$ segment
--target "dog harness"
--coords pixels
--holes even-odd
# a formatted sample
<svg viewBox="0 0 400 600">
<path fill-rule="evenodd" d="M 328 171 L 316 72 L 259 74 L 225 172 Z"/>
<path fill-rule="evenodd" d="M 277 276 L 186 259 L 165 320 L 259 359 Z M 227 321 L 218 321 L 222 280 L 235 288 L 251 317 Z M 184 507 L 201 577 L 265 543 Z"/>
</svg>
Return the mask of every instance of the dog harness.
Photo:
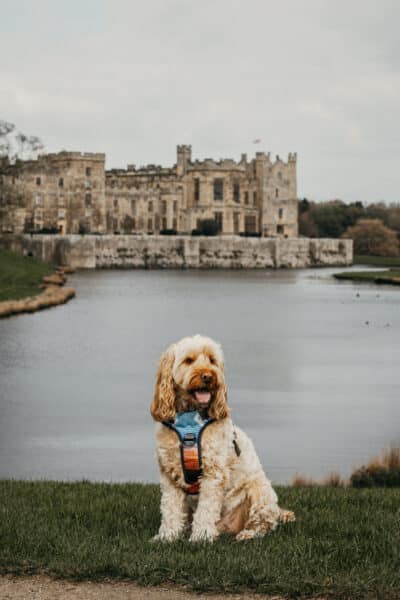
<svg viewBox="0 0 400 600">
<path fill-rule="evenodd" d="M 203 418 L 197 410 L 178 413 L 174 422 L 170 421 L 164 421 L 163 425 L 173 430 L 178 435 L 180 442 L 180 451 L 182 468 L 185 482 L 188 486 L 187 491 L 188 494 L 195 495 L 199 493 L 200 485 L 199 477 L 202 475 L 201 456 L 201 437 L 206 427 L 214 421 L 215 419 Z"/>
<path fill-rule="evenodd" d="M 199 412 L 197 410 L 178 413 L 175 421 L 163 421 L 163 425 L 173 430 L 178 435 L 180 442 L 180 451 L 182 468 L 185 482 L 188 486 L 186 493 L 193 495 L 197 495 L 200 490 L 200 483 L 199 478 L 202 474 L 201 447 L 201 437 L 206 427 L 216 420 L 215 419 L 203 418 Z M 233 444 L 236 455 L 240 457 L 241 451 L 236 440 L 236 430 L 234 434 Z"/>
</svg>

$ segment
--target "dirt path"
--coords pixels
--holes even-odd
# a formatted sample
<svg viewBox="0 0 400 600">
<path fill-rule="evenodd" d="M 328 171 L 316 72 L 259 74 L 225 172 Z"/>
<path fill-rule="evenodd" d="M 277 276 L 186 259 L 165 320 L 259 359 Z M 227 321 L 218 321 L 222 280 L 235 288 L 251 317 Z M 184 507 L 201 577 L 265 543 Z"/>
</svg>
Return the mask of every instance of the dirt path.
<svg viewBox="0 0 400 600">
<path fill-rule="evenodd" d="M 276 597 L 248 594 L 233 595 L 229 594 L 200 594 L 190 593 L 180 589 L 175 589 L 171 586 L 165 587 L 142 587 L 130 582 L 107 582 L 103 583 L 93 582 L 77 582 L 52 579 L 42 575 L 28 577 L 6 576 L 0 576 L 0 600 L 7 600 L 145 600 L 245 600 L 249 599 L 260 600 L 283 600 Z"/>
</svg>

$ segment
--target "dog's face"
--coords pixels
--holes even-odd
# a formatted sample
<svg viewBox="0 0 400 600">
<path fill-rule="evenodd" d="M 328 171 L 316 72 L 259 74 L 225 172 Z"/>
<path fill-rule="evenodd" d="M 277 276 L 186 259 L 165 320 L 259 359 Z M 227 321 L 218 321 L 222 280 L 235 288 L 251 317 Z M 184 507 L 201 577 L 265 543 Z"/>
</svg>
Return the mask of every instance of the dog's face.
<svg viewBox="0 0 400 600">
<path fill-rule="evenodd" d="M 159 421 L 173 420 L 178 412 L 207 409 L 210 418 L 220 419 L 228 416 L 229 412 L 226 402 L 226 390 L 224 376 L 223 354 L 219 345 L 209 338 L 197 335 L 192 337 L 184 338 L 171 346 L 164 354 L 161 359 L 151 411 L 153 418 Z"/>
</svg>

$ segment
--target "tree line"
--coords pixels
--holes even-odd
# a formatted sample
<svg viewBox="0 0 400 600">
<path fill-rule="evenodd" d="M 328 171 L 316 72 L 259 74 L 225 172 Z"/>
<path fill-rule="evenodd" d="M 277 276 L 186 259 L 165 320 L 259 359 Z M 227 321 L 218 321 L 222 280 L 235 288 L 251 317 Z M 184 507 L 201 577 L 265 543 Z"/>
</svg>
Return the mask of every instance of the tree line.
<svg viewBox="0 0 400 600">
<path fill-rule="evenodd" d="M 387 205 L 382 202 L 365 205 L 361 202 L 347 204 L 339 200 L 324 202 L 314 202 L 304 198 L 299 203 L 299 234 L 308 237 L 350 238 L 354 240 L 354 254 L 364 254 L 380 256 L 398 256 L 400 252 L 400 203 Z"/>
</svg>

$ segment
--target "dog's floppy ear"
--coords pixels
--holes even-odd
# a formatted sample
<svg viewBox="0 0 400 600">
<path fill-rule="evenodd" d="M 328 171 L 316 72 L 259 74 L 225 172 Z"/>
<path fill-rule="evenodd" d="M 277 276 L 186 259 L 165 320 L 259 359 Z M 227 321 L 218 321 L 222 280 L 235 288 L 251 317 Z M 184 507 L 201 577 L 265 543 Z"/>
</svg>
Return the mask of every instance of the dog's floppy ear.
<svg viewBox="0 0 400 600">
<path fill-rule="evenodd" d="M 172 370 L 174 359 L 174 350 L 170 347 L 161 357 L 157 374 L 154 395 L 151 405 L 151 416 L 157 421 L 165 421 L 174 420 L 176 415 L 175 404 L 175 394 Z"/>
<path fill-rule="evenodd" d="M 226 418 L 230 415 L 230 410 L 227 403 L 227 391 L 224 378 L 219 386 L 214 400 L 211 404 L 208 413 L 210 418 L 218 420 Z M 222 363 L 221 368 L 222 373 L 224 373 L 224 367 Z"/>
</svg>

